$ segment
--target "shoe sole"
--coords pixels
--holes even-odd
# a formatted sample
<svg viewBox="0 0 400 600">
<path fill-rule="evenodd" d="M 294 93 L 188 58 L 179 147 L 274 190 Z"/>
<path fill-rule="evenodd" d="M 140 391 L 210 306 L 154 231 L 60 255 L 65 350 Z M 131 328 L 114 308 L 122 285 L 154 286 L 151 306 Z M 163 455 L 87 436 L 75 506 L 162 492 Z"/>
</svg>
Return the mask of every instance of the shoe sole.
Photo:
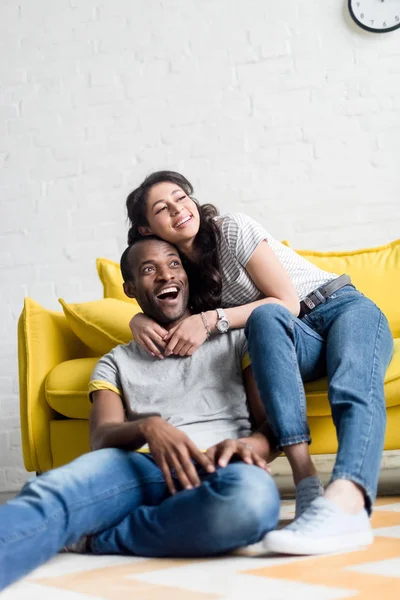
<svg viewBox="0 0 400 600">
<path fill-rule="evenodd" d="M 343 552 L 354 549 L 367 546 L 373 543 L 373 536 L 372 532 L 366 531 L 344 536 L 330 537 L 319 540 L 305 539 L 297 539 L 293 536 L 285 539 L 278 531 L 276 537 L 272 533 L 268 534 L 263 544 L 265 549 L 272 552 L 281 554 L 304 555 L 317 555 Z"/>
</svg>

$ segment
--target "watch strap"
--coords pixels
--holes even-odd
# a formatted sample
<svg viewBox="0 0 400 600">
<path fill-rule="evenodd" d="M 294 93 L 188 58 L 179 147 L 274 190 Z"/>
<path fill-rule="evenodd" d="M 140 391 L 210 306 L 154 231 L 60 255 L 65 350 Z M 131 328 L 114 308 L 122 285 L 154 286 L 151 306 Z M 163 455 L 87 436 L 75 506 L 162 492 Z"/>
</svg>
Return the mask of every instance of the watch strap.
<svg viewBox="0 0 400 600">
<path fill-rule="evenodd" d="M 218 316 L 218 320 L 220 320 L 226 318 L 225 312 L 224 309 L 220 308 L 217 308 L 216 311 Z"/>
<path fill-rule="evenodd" d="M 225 312 L 223 308 L 217 308 L 216 310 L 218 317 L 216 325 L 217 330 L 221 333 L 225 333 L 228 331 L 230 324 Z"/>
</svg>

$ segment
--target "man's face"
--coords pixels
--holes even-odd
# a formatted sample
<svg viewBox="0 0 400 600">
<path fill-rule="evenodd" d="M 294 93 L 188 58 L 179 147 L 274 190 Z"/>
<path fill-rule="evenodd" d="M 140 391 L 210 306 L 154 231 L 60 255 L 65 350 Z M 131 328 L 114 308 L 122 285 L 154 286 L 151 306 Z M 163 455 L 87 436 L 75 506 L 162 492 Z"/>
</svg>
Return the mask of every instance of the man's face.
<svg viewBox="0 0 400 600">
<path fill-rule="evenodd" d="M 129 254 L 129 259 L 133 281 L 124 284 L 125 293 L 136 298 L 144 313 L 161 324 L 170 324 L 182 318 L 187 310 L 189 291 L 187 275 L 182 265 L 178 252 L 175 247 L 168 243 L 160 240 L 145 240 L 134 245 Z"/>
</svg>

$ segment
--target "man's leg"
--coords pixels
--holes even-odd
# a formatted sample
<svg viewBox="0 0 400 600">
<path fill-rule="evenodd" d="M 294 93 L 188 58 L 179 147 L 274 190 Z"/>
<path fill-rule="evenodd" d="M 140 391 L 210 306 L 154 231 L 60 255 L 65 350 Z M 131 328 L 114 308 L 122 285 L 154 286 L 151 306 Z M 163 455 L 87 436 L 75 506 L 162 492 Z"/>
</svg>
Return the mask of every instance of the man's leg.
<svg viewBox="0 0 400 600">
<path fill-rule="evenodd" d="M 202 484 L 197 488 L 181 491 L 156 506 L 141 506 L 128 515 L 118 525 L 91 538 L 90 549 L 95 554 L 121 553 L 153 557 L 194 557 L 220 554 L 258 541 L 269 531 L 277 526 L 279 515 L 279 494 L 275 483 L 270 475 L 258 467 L 238 462 L 219 469 L 214 473 L 202 476 Z"/>
<path fill-rule="evenodd" d="M 329 384 L 329 397 L 338 437 L 338 452 L 331 483 L 326 490 L 325 497 L 314 502 L 298 521 L 281 532 L 275 532 L 267 536 L 269 548 L 281 552 L 304 554 L 315 554 L 345 550 L 372 542 L 373 538 L 368 516 L 375 498 L 384 439 L 386 412 L 384 393 L 384 376 L 392 355 L 393 342 L 386 318 L 374 304 L 354 289 L 342 289 L 319 310 L 308 316 L 314 318 L 321 332 L 327 336 L 327 365 Z"/>
<path fill-rule="evenodd" d="M 0 590 L 49 559 L 65 545 L 75 542 L 84 534 L 94 533 L 117 524 L 127 514 L 142 504 L 152 505 L 160 502 L 167 496 L 167 489 L 161 472 L 150 458 L 142 454 L 114 449 L 104 449 L 80 457 L 68 465 L 49 472 L 26 484 L 17 497 L 0 507 Z"/>
<path fill-rule="evenodd" d="M 314 498 L 323 493 L 323 488 L 310 457 L 308 445 L 310 441 L 306 410 L 306 402 L 303 381 L 315 379 L 325 374 L 325 342 L 321 336 L 307 325 L 295 317 L 285 308 L 277 304 L 266 304 L 254 310 L 247 323 L 246 330 L 253 371 L 268 418 L 279 447 L 283 449 L 291 465 L 296 486 L 296 516 L 300 515 Z"/>
</svg>

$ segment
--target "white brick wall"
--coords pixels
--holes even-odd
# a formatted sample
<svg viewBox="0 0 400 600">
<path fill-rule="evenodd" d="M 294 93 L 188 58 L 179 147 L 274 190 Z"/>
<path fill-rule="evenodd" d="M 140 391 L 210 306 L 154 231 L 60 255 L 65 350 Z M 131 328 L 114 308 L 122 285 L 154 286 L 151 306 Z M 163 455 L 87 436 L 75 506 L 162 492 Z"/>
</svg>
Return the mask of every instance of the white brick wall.
<svg viewBox="0 0 400 600">
<path fill-rule="evenodd" d="M 1 0 L 0 9 L 0 311 L 0 490 L 17 490 L 26 476 L 20 456 L 16 351 L 16 324 L 25 294 L 56 310 L 59 295 L 72 302 L 100 298 L 101 290 L 95 271 L 95 258 L 101 255 L 117 260 L 125 245 L 126 228 L 124 202 L 127 192 L 152 170 L 162 168 L 182 170 L 194 183 L 199 200 L 215 202 L 222 210 L 244 210 L 261 221 L 277 238 L 289 238 L 295 247 L 350 248 L 378 244 L 400 236 L 399 170 L 400 142 L 400 31 L 378 36 L 358 30 L 346 14 L 346 3 L 335 0 L 283 0 L 273 3 L 263 0 L 57 0 Z"/>
</svg>

